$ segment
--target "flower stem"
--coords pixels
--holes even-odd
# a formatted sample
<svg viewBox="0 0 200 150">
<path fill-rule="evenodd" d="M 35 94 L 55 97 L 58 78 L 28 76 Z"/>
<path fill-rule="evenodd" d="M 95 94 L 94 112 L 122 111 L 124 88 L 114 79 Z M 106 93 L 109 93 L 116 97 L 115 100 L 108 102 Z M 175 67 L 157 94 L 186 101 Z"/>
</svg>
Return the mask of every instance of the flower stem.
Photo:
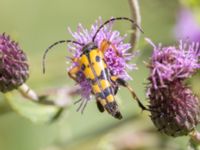
<svg viewBox="0 0 200 150">
<path fill-rule="evenodd" d="M 49 105 L 53 105 L 57 106 L 54 102 L 54 101 L 49 100 L 47 95 L 37 95 L 37 93 L 33 90 L 26 84 L 25 83 L 21 85 L 18 89 L 18 90 L 22 95 L 23 96 L 28 99 L 32 101 L 37 102 L 41 104 Z"/>
<path fill-rule="evenodd" d="M 18 89 L 18 90 L 24 97 L 30 99 L 28 100 L 39 101 L 39 97 L 34 90 L 31 89 L 28 85 L 24 83 L 24 84 L 21 85 Z"/>
<path fill-rule="evenodd" d="M 194 131 L 190 133 L 190 136 L 192 140 L 196 143 L 200 145 L 200 132 L 199 132 L 196 130 L 194 130 Z"/>
<path fill-rule="evenodd" d="M 140 13 L 139 4 L 138 0 L 129 0 L 129 4 L 131 13 L 131 17 L 136 23 L 136 24 L 140 26 L 141 22 L 141 17 Z M 132 27 L 133 32 L 134 31 L 131 36 L 130 42 L 132 46 L 132 49 L 131 50 L 133 51 L 135 47 L 136 43 L 138 40 L 140 36 L 140 32 L 136 27 L 134 24 Z"/>
<path fill-rule="evenodd" d="M 188 150 L 200 150 L 200 132 L 199 132 L 196 130 L 192 131 L 189 135 L 190 135 L 190 140 L 189 143 L 190 141 L 189 145 L 190 144 L 188 148 Z"/>
</svg>

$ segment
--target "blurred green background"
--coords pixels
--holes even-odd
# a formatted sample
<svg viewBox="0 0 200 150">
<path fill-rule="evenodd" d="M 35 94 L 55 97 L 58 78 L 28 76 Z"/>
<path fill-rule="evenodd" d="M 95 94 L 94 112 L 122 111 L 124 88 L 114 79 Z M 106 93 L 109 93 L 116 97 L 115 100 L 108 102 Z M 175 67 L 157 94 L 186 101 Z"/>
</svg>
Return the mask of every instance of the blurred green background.
<svg viewBox="0 0 200 150">
<path fill-rule="evenodd" d="M 61 117 L 56 121 L 51 123 L 34 123 L 12 111 L 0 111 L 0 150 L 97 150 L 116 150 L 114 149 L 127 150 L 132 149 L 137 150 L 141 149 L 152 150 L 181 150 L 186 149 L 188 142 L 188 137 L 173 138 L 160 134 L 153 125 L 149 117 L 149 112 L 141 112 L 136 103 L 132 101 L 130 94 L 123 87 L 118 93 L 120 109 L 124 117 L 122 120 L 116 120 L 106 113 L 101 114 L 97 111 L 95 100 L 89 103 L 83 115 L 75 110 L 78 107 L 73 105 L 65 111 Z M 46 61 L 47 66 L 45 75 L 42 74 L 41 60 L 44 51 L 49 45 L 58 40 L 72 38 L 67 31 L 68 25 L 75 32 L 78 22 L 88 27 L 101 15 L 104 21 L 112 16 L 122 16 L 131 17 L 128 1 L 124 0 L 65 0 L 0 0 L 0 33 L 5 32 L 19 43 L 28 56 L 31 75 L 27 83 L 38 92 L 54 87 L 71 86 L 75 83 L 68 78 L 66 71 L 66 56 L 68 55 L 65 44 L 59 46 L 49 53 Z M 140 56 L 133 61 L 138 64 L 139 70 L 130 73 L 133 78 L 130 82 L 138 95 L 147 106 L 148 102 L 145 97 L 145 85 L 147 82 L 148 71 L 145 67 L 143 60 L 148 61 L 152 48 L 145 43 L 144 36 L 149 37 L 157 44 L 161 42 L 166 45 L 175 41 L 172 33 L 177 13 L 180 7 L 180 3 L 176 0 L 140 0 L 140 5 L 142 21 L 142 27 L 145 33 L 140 39 L 140 42 L 137 47 L 141 52 Z M 122 22 L 115 23 L 115 28 L 121 31 L 122 34 L 128 33 L 130 29 L 130 24 Z"/>
</svg>

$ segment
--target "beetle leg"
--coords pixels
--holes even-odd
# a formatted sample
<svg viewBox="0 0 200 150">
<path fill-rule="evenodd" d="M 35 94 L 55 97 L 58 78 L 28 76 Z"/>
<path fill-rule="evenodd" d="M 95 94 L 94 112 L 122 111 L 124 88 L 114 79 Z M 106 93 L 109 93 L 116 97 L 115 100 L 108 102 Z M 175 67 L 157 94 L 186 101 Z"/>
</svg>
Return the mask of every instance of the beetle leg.
<svg viewBox="0 0 200 150">
<path fill-rule="evenodd" d="M 100 49 L 104 54 L 106 50 L 109 50 L 107 49 L 111 46 L 115 52 L 118 56 L 120 55 L 118 51 L 114 45 L 109 41 L 104 39 L 101 43 L 100 45 Z"/>
<path fill-rule="evenodd" d="M 112 81 L 117 83 L 122 86 L 126 88 L 131 92 L 132 96 L 137 102 L 139 106 L 142 110 L 149 110 L 149 109 L 145 107 L 137 96 L 133 89 L 132 88 L 128 83 L 127 81 L 126 83 L 126 81 L 122 79 L 117 77 L 118 76 L 111 76 L 111 79 Z"/>
<path fill-rule="evenodd" d="M 112 82 L 116 83 L 116 81 L 119 77 L 113 75 L 110 77 L 111 81 L 114 81 Z"/>
<path fill-rule="evenodd" d="M 116 84 L 116 80 L 112 79 L 113 78 L 115 77 L 113 76 L 111 76 L 112 85 L 112 86 L 114 90 L 113 91 L 114 95 L 116 95 L 118 91 L 119 87 L 117 83 Z"/>
<path fill-rule="evenodd" d="M 76 81 L 77 81 L 77 73 L 79 72 L 79 68 L 80 67 L 76 66 L 72 68 L 68 71 L 68 73 L 69 77 Z"/>
<path fill-rule="evenodd" d="M 75 66 L 71 68 L 68 72 L 69 77 L 76 81 L 77 82 L 78 82 L 77 79 L 77 75 L 80 70 L 80 67 L 79 66 Z M 78 58 L 71 58 L 72 62 L 77 63 L 78 63 Z"/>
</svg>

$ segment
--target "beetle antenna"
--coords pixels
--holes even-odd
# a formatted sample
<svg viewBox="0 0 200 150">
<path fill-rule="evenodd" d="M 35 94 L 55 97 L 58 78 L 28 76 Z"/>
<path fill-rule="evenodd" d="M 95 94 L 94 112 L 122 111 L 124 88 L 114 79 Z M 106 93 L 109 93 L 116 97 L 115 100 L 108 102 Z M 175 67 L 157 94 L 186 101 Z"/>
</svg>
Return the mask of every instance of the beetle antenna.
<svg viewBox="0 0 200 150">
<path fill-rule="evenodd" d="M 45 51 L 43 55 L 42 62 L 43 73 L 45 73 L 45 62 L 46 56 L 50 49 L 51 49 L 55 46 L 62 43 L 72 43 L 77 44 L 81 46 L 83 46 L 85 45 L 76 41 L 68 40 L 61 40 L 59 41 L 58 41 L 49 46 Z"/>
<path fill-rule="evenodd" d="M 115 17 L 117 18 L 112 18 L 104 22 L 98 29 L 94 35 L 92 39 L 92 41 L 93 43 L 95 39 L 100 30 L 107 24 L 113 21 L 120 20 L 125 20 L 129 21 L 134 25 L 143 33 L 144 33 L 140 26 L 136 24 L 137 23 L 133 20 L 129 18 L 125 17 Z"/>
</svg>

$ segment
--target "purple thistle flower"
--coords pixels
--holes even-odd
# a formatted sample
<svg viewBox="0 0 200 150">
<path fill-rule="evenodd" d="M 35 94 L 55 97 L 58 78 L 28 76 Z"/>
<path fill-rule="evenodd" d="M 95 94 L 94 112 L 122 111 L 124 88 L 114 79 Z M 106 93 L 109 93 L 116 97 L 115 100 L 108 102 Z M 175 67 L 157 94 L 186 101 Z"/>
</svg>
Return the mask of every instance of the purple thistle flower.
<svg viewBox="0 0 200 150">
<path fill-rule="evenodd" d="M 134 54 L 130 53 L 128 53 L 128 51 L 131 47 L 131 43 L 125 43 L 123 42 L 126 37 L 126 35 L 122 36 L 120 36 L 120 32 L 115 30 L 113 32 L 112 27 L 112 22 L 107 25 L 103 27 L 103 28 L 98 34 L 94 42 L 97 43 L 98 48 L 100 48 L 100 46 L 103 40 L 106 40 L 112 43 L 113 46 L 117 49 L 119 56 L 117 56 L 115 50 L 110 46 L 109 48 L 104 54 L 105 61 L 108 66 L 108 68 L 113 75 L 116 75 L 126 80 L 131 79 L 126 70 L 126 69 L 130 69 L 131 70 L 136 69 L 136 65 L 134 64 L 127 64 L 127 62 L 131 60 L 134 56 Z M 70 33 L 77 42 L 85 44 L 85 45 L 91 42 L 94 35 L 98 29 L 101 24 L 103 23 L 101 18 L 100 18 L 92 25 L 90 30 L 86 29 L 80 24 L 79 24 L 77 28 L 77 32 L 72 32 L 70 28 L 68 28 L 68 29 Z M 82 75 L 80 79 L 79 80 L 79 84 L 82 89 L 82 96 L 88 99 L 91 93 L 91 88 L 90 83 L 86 83 L 88 82 L 83 75 Z M 68 45 L 69 51 L 73 53 L 73 57 L 75 58 L 79 58 L 82 52 L 82 48 L 84 47 L 73 43 L 69 43 Z M 74 63 L 73 62 L 70 68 L 76 65 L 78 65 Z"/>
<path fill-rule="evenodd" d="M 182 8 L 180 11 L 180 12 L 177 18 L 177 23 L 174 30 L 175 32 L 175 37 L 178 39 L 185 39 L 187 38 L 192 41 L 196 42 L 200 42 L 200 26 L 195 19 L 191 11 L 185 8 Z"/>
<path fill-rule="evenodd" d="M 17 43 L 11 40 L 9 36 L 8 36 L 3 33 L 4 34 L 0 34 L 0 91 L 3 92 L 7 92 L 17 88 L 25 82 L 29 76 L 29 67 L 27 63 L 27 59 L 25 54 L 21 49 Z"/>
<path fill-rule="evenodd" d="M 149 40 L 151 39 L 146 39 L 154 48 L 152 56 L 150 65 L 152 70 L 151 73 L 152 81 L 154 85 L 155 88 L 158 88 L 159 86 L 164 87 L 166 82 L 167 83 L 176 80 L 183 80 L 192 76 L 200 67 L 199 58 L 200 54 L 200 50 L 199 43 L 185 43 L 182 41 L 179 42 L 179 46 L 178 47 L 174 46 L 164 47 L 159 46 L 157 47 Z"/>
<path fill-rule="evenodd" d="M 159 46 L 155 46 L 149 39 L 145 39 L 153 46 L 154 49 L 148 66 L 150 70 L 150 75 L 148 78 L 149 82 L 147 86 L 147 96 L 150 100 L 151 118 L 158 130 L 168 135 L 173 136 L 177 136 L 186 135 L 190 133 L 196 126 L 200 121 L 200 102 L 197 96 L 194 95 L 192 91 L 184 82 L 184 80 L 190 78 L 200 67 L 199 57 L 200 53 L 200 48 L 198 43 L 183 43 L 181 40 L 178 47 L 174 46 L 164 47 Z"/>
</svg>

